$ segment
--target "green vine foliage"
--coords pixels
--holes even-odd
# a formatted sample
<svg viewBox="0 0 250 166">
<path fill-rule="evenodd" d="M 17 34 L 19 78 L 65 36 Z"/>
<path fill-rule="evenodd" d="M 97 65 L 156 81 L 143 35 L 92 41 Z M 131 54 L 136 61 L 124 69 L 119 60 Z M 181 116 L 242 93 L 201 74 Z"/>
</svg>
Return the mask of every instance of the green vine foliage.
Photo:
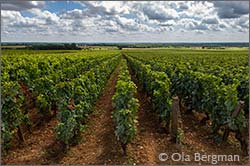
<svg viewBox="0 0 250 166">
<path fill-rule="evenodd" d="M 79 75 L 78 77 L 70 81 L 57 84 L 57 92 L 59 96 L 59 108 L 60 112 L 58 116 L 59 120 L 59 124 L 55 128 L 56 136 L 57 140 L 62 141 L 67 147 L 72 143 L 77 142 L 77 138 L 80 138 L 80 134 L 86 127 L 87 118 L 91 112 L 93 106 L 105 84 L 110 75 L 118 64 L 120 57 L 116 56 L 108 60 L 103 61 L 99 66 L 91 69 L 83 74 Z"/>
<path fill-rule="evenodd" d="M 20 86 L 17 82 L 11 81 L 7 81 L 9 82 L 3 82 L 2 85 L 2 91 L 1 102 L 2 106 L 1 111 L 1 138 L 2 151 L 9 150 L 7 149 L 11 146 L 11 142 L 13 135 L 17 130 L 17 129 L 25 119 L 25 115 L 22 113 L 21 108 L 22 104 L 24 104 L 24 97 L 22 93 L 21 94 Z"/>
<path fill-rule="evenodd" d="M 170 126 L 165 126 L 166 125 L 170 123 L 170 118 L 172 103 L 172 97 L 170 91 L 171 84 L 170 80 L 167 75 L 163 72 L 156 71 L 152 70 L 150 65 L 148 64 L 146 65 L 140 61 L 133 58 L 129 56 L 126 56 L 127 59 L 129 64 L 133 70 L 146 91 L 152 98 L 153 107 L 156 112 L 159 116 L 164 126 L 165 127 L 169 128 L 168 127 Z"/>
<path fill-rule="evenodd" d="M 26 86 L 32 99 L 31 104 L 38 108 L 40 114 L 46 117 L 51 117 L 51 109 L 58 109 L 61 115 L 68 111 L 69 111 L 65 119 L 60 115 L 58 115 L 59 119 L 59 127 L 54 131 L 58 132 L 58 139 L 68 144 L 70 139 L 82 131 L 83 126 L 81 122 L 84 122 L 90 112 L 91 107 L 97 98 L 111 72 L 112 72 L 118 63 L 119 59 L 119 51 L 116 50 L 107 52 L 101 51 L 71 51 L 62 54 L 60 51 L 38 51 L 16 50 L 6 50 L 1 57 L 2 65 L 1 79 L 2 89 L 2 94 L 1 101 L 2 105 L 1 109 L 2 115 L 2 124 L 1 129 L 2 133 L 1 142 L 6 149 L 12 145 L 10 143 L 20 124 L 25 124 L 28 126 L 32 126 L 28 116 L 30 109 L 27 105 L 27 99 L 22 86 Z M 68 103 L 71 98 L 74 102 L 72 105 L 73 111 L 68 109 Z M 73 122 L 71 125 L 69 121 Z"/>
<path fill-rule="evenodd" d="M 143 64 L 140 66 L 150 66 L 150 69 L 154 71 L 164 72 L 170 80 L 170 90 L 171 96 L 179 96 L 186 104 L 191 103 L 194 110 L 207 113 L 212 121 L 212 127 L 215 132 L 221 125 L 228 124 L 232 130 L 241 131 L 245 125 L 246 119 L 243 110 L 241 110 L 239 115 L 235 118 L 230 117 L 232 113 L 235 109 L 239 100 L 243 100 L 245 103 L 245 114 L 249 104 L 248 84 L 249 76 L 246 75 L 247 71 L 247 67 L 245 67 L 243 63 L 245 57 L 241 55 L 237 56 L 233 55 L 223 55 L 227 52 L 219 51 L 215 53 L 212 51 L 208 52 L 204 51 L 201 52 L 197 51 L 192 52 L 188 55 L 180 50 L 180 52 L 176 52 L 172 55 L 165 51 L 161 50 L 155 54 L 148 52 L 128 52 L 128 57 L 130 64 Z M 140 68 L 133 67 L 135 71 L 140 71 Z M 143 77 L 138 74 L 139 78 Z M 216 55 L 220 53 L 220 56 Z"/>
<path fill-rule="evenodd" d="M 115 133 L 117 138 L 122 144 L 122 145 L 126 145 L 132 141 L 135 137 L 137 130 L 137 113 L 139 106 L 139 101 L 134 96 L 136 92 L 137 88 L 135 84 L 131 80 L 127 66 L 127 64 L 125 60 L 123 60 L 121 64 L 120 71 L 118 78 L 117 84 L 116 85 L 116 90 L 114 96 L 112 97 L 113 107 L 114 105 L 113 119 L 116 125 Z"/>
</svg>

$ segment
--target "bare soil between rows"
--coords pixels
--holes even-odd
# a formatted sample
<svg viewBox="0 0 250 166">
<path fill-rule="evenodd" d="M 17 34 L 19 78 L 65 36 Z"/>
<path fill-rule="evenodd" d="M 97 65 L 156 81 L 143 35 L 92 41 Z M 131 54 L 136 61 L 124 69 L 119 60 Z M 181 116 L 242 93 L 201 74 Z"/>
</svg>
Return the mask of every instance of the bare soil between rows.
<svg viewBox="0 0 250 166">
<path fill-rule="evenodd" d="M 28 135 L 24 143 L 21 144 L 13 149 L 10 149 L 10 150 L 7 156 L 2 156 L 2 164 L 12 164 L 10 165 L 16 164 L 20 165 L 33 164 L 39 164 L 46 163 L 48 162 L 46 157 L 45 157 L 48 150 L 49 145 L 52 145 L 55 140 L 55 137 L 53 129 L 56 125 L 59 122 L 55 116 L 51 121 L 38 127 L 36 127 L 32 133 L 33 134 Z"/>
</svg>

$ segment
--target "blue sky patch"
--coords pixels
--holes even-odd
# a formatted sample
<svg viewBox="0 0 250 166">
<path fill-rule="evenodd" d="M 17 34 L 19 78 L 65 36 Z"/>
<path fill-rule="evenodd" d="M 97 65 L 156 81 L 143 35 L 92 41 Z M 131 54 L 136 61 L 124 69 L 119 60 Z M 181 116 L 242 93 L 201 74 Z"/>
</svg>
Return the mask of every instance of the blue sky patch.
<svg viewBox="0 0 250 166">
<path fill-rule="evenodd" d="M 46 2 L 45 7 L 45 9 L 51 12 L 56 13 L 60 13 L 64 11 L 67 11 L 77 9 L 84 9 L 84 8 L 80 3 L 67 1 L 50 2 L 49 2 L 50 1 Z"/>
</svg>

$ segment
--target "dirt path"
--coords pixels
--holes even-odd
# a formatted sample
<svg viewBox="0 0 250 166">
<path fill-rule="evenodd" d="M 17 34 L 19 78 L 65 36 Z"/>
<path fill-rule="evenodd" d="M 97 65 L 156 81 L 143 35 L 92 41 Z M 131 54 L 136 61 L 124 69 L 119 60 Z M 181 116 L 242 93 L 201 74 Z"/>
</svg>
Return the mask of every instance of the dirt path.
<svg viewBox="0 0 250 166">
<path fill-rule="evenodd" d="M 152 105 L 150 101 L 150 99 L 142 88 L 132 71 L 130 69 L 130 72 L 132 80 L 137 86 L 138 87 L 136 97 L 139 101 L 140 105 L 138 112 L 138 122 L 139 122 L 137 135 L 136 138 L 131 145 L 130 149 L 133 162 L 136 164 L 157 164 L 158 159 L 158 155 L 163 152 L 164 152 L 164 148 L 167 143 L 168 143 L 167 134 L 159 131 L 160 125 L 159 126 L 157 115 L 152 112 Z"/>
<path fill-rule="evenodd" d="M 114 124 L 112 120 L 111 114 L 113 110 L 112 103 L 112 97 L 115 92 L 115 87 L 119 70 L 119 66 L 112 75 L 107 84 L 102 94 L 98 100 L 95 107 L 94 112 L 90 117 L 89 125 L 87 129 L 83 134 L 83 138 L 82 142 L 75 146 L 70 148 L 68 153 L 61 162 L 61 164 L 85 164 L 89 165 L 94 164 L 94 165 L 107 164 L 126 164 L 127 159 L 123 155 L 123 153 L 119 144 L 116 139 L 114 132 Z"/>
</svg>

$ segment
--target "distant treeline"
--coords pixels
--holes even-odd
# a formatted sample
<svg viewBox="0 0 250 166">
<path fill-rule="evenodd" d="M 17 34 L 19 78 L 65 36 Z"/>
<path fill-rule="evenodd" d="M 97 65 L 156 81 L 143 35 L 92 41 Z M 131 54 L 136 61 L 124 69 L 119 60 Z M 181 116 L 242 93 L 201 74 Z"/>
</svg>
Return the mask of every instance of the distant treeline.
<svg viewBox="0 0 250 166">
<path fill-rule="evenodd" d="M 35 50 L 78 50 L 80 49 L 75 43 L 67 44 L 69 43 L 63 44 L 56 44 L 52 43 L 54 44 L 42 44 L 32 45 L 28 48 Z"/>
<path fill-rule="evenodd" d="M 22 49 L 43 50 L 77 50 L 82 49 L 79 47 L 88 46 L 96 46 L 103 47 L 107 46 L 118 47 L 119 49 L 126 48 L 145 48 L 166 47 L 193 47 L 210 48 L 214 48 L 235 47 L 249 47 L 249 43 L 243 42 L 229 42 L 221 43 L 223 42 L 220 42 L 216 43 L 76 43 L 26 43 L 3 43 L 1 44 L 3 49 L 5 48 L 9 49 L 10 47 L 8 46 L 13 46 L 14 49 Z M 23 47 L 17 47 L 19 46 L 25 46 Z"/>
<path fill-rule="evenodd" d="M 11 49 L 9 48 L 16 49 L 22 49 L 39 50 L 78 50 L 82 49 L 80 48 L 74 43 L 68 43 L 60 44 L 54 43 L 38 44 L 31 44 L 27 45 L 26 43 L 26 45 L 22 43 L 23 44 L 17 45 L 19 44 L 12 45 L 14 44 L 10 45 L 6 44 L 2 44 L 2 49 Z M 21 45 L 25 47 L 20 47 Z M 8 47 L 8 46 L 12 46 L 13 47 Z"/>
<path fill-rule="evenodd" d="M 95 43 L 83 44 L 78 44 L 81 45 L 102 46 L 116 46 L 122 48 L 145 48 L 162 47 L 205 47 L 209 48 L 216 47 L 249 47 L 249 43 L 242 42 L 228 43 L 224 42 L 226 43 Z"/>
</svg>

